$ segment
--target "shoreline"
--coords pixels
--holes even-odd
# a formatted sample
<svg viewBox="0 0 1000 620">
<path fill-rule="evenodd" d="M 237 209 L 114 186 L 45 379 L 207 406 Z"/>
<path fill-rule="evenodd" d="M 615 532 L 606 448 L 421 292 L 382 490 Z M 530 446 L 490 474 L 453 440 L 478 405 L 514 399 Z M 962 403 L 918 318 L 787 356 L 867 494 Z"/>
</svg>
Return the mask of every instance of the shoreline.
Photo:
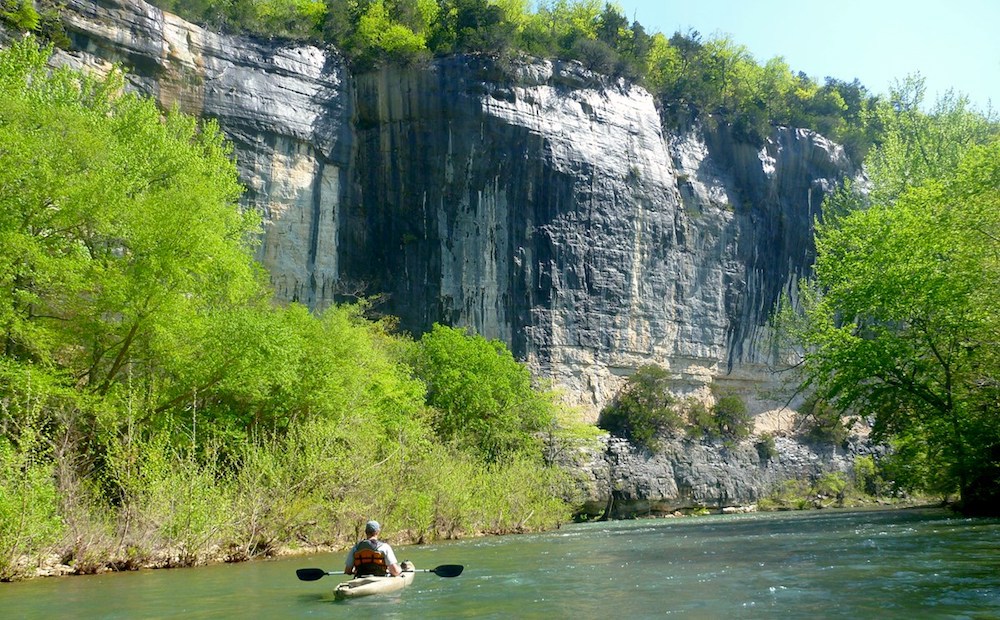
<svg viewBox="0 0 1000 620">
<path fill-rule="evenodd" d="M 25 581 L 41 579 L 93 575 L 120 572 L 133 572 L 147 570 L 179 569 L 224 564 L 235 564 L 324 553 L 343 552 L 354 543 L 342 544 L 321 543 L 307 546 L 284 545 L 276 547 L 274 551 L 251 557 L 238 558 L 222 549 L 214 549 L 194 562 L 182 562 L 180 549 L 158 549 L 148 561 L 133 564 L 110 558 L 91 569 L 78 570 L 75 566 L 60 562 L 59 554 L 51 553 L 37 561 L 37 566 L 14 581 Z M 675 512 L 661 515 L 637 515 L 634 519 L 693 518 L 708 516 L 759 513 L 804 512 L 834 510 L 900 510 L 930 508 L 952 509 L 952 505 L 946 502 L 928 500 L 924 498 L 920 500 L 874 501 L 842 506 L 817 506 L 801 509 L 780 508 L 763 510 L 754 505 L 735 507 L 710 511 Z M 482 532 L 448 538 L 454 540 L 522 534 L 528 531 L 494 533 Z M 393 545 L 417 545 L 428 544 L 409 536 L 402 536 L 393 541 Z M 26 558 L 22 558 L 20 565 L 35 564 Z"/>
</svg>

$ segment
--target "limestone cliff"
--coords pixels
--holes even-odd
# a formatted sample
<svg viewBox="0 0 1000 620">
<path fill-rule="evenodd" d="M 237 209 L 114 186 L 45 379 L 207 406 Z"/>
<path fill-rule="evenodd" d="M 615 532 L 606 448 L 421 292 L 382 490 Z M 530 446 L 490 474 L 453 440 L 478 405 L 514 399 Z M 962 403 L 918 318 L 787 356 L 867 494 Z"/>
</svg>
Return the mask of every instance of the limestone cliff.
<svg viewBox="0 0 1000 620">
<path fill-rule="evenodd" d="M 66 22 L 75 49 L 62 61 L 82 65 L 122 62 L 136 88 L 184 111 L 216 119 L 235 146 L 249 205 L 264 212 L 267 224 L 260 255 L 281 297 L 319 307 L 353 294 L 385 294 L 384 312 L 400 317 L 402 327 L 419 334 L 435 321 L 469 327 L 488 337 L 500 339 L 593 415 L 637 365 L 654 362 L 671 370 L 681 391 L 703 390 L 714 381 L 743 389 L 758 412 L 769 405 L 753 398 L 773 357 L 765 323 L 780 295 L 810 270 L 813 252 L 812 223 L 824 195 L 851 170 L 842 148 L 811 132 L 779 127 L 760 148 L 735 140 L 726 129 L 665 132 L 653 97 L 640 87 L 591 74 L 577 65 L 540 61 L 502 67 L 484 57 L 446 57 L 422 67 L 352 75 L 337 52 L 319 47 L 213 34 L 135 0 L 67 1 Z"/>
</svg>

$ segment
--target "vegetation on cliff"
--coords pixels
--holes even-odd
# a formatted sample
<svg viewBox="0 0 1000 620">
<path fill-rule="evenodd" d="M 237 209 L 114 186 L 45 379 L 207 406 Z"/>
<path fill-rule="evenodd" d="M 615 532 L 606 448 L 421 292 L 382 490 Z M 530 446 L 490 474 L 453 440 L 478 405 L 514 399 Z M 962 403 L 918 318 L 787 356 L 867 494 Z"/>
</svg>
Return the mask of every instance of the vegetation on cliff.
<svg viewBox="0 0 1000 620">
<path fill-rule="evenodd" d="M 547 0 L 536 4 L 523 0 L 242 0 L 238 2 L 155 0 L 151 3 L 197 23 L 224 30 L 329 43 L 345 54 L 357 72 L 387 63 L 410 64 L 423 62 L 434 56 L 468 53 L 490 54 L 504 63 L 519 55 L 576 60 L 597 73 L 613 77 L 623 77 L 644 85 L 659 99 L 666 121 L 682 127 L 697 117 L 706 123 L 728 123 L 747 139 L 760 140 L 770 135 L 772 124 L 811 128 L 845 145 L 858 162 L 874 138 L 867 114 L 876 99 L 858 82 L 828 78 L 821 84 L 801 72 L 795 73 L 781 57 L 759 63 L 746 47 L 726 37 L 704 39 L 697 31 L 668 35 L 647 31 L 640 22 L 628 20 L 619 5 L 598 0 Z"/>
<path fill-rule="evenodd" d="M 656 453 L 660 446 L 660 438 L 684 431 L 691 437 L 712 440 L 721 440 L 727 445 L 733 445 L 750 437 L 753 429 L 753 420 L 743 399 L 734 394 L 717 393 L 711 408 L 696 398 L 680 399 L 672 393 L 673 382 L 670 373 L 658 365 L 644 365 L 628 378 L 617 394 L 600 412 L 597 425 L 615 436 L 621 437 L 642 448 Z"/>
<path fill-rule="evenodd" d="M 119 72 L 102 79 L 45 66 L 48 53 L 29 39 L 0 53 L 0 339 L 0 581 L 28 573 L 43 553 L 81 572 L 155 564 L 186 565 L 210 558 L 245 559 L 289 545 L 342 545 L 352 541 L 367 518 L 378 516 L 396 542 L 427 540 L 476 532 L 504 532 L 548 526 L 570 518 L 570 492 L 563 474 L 545 464 L 540 434 L 561 432 L 552 395 L 534 388 L 526 370 L 501 344 L 440 326 L 418 341 L 393 333 L 391 321 L 365 319 L 366 304 L 332 307 L 314 316 L 303 305 L 276 305 L 252 254 L 260 218 L 237 207 L 241 188 L 228 146 L 214 123 L 158 110 L 153 101 L 124 93 Z"/>
<path fill-rule="evenodd" d="M 593 0 L 545 0 L 533 10 L 529 0 L 150 0 L 153 5 L 210 28 L 231 32 L 331 44 L 346 56 L 355 71 L 366 71 L 383 64 L 418 64 L 437 56 L 468 53 L 489 54 L 502 66 L 519 56 L 576 60 L 598 74 L 640 82 L 656 96 L 666 122 L 680 128 L 696 119 L 706 124 L 730 124 L 740 137 L 758 142 L 769 136 L 774 125 L 810 128 L 844 145 L 854 160 L 859 162 L 880 134 L 871 114 L 876 99 L 856 80 L 849 82 L 827 76 L 822 84 L 789 66 L 780 56 L 761 63 L 744 46 L 726 37 L 704 38 L 696 31 L 672 34 L 650 33 L 637 21 L 630 22 L 617 4 Z M 69 44 L 58 18 L 58 1 L 0 0 L 0 20 L 20 30 L 37 32 L 60 46 Z"/>
</svg>

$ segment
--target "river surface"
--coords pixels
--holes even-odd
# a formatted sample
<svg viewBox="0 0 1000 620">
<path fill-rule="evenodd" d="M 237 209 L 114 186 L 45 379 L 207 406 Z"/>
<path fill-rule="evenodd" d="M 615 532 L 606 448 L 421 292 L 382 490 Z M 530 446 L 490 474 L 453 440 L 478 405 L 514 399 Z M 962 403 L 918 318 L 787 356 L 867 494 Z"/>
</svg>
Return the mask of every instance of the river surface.
<svg viewBox="0 0 1000 620">
<path fill-rule="evenodd" d="M 334 602 L 331 589 L 344 578 L 338 575 L 311 582 L 297 581 L 295 568 L 341 569 L 342 553 L 208 567 L 44 579 L 0 585 L 0 618 L 410 618 L 579 618 L 583 619 L 783 617 L 816 618 L 1000 618 L 1000 520 L 965 519 L 935 508 L 885 511 L 824 511 L 658 519 L 569 525 L 544 534 L 485 538 L 395 549 L 399 558 L 413 560 L 419 570 L 443 564 L 464 564 L 465 572 L 455 579 L 420 572 L 412 586 L 396 594 Z"/>
</svg>

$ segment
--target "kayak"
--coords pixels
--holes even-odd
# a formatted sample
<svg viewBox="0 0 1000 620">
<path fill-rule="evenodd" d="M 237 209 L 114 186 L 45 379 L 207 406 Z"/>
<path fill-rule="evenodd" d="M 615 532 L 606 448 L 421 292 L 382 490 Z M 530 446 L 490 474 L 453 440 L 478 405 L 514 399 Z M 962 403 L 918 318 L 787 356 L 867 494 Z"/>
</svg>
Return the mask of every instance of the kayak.
<svg viewBox="0 0 1000 620">
<path fill-rule="evenodd" d="M 334 591 L 334 599 L 341 600 L 387 593 L 403 589 L 412 583 L 415 575 L 415 570 L 412 562 L 406 561 L 401 564 L 403 571 L 399 577 L 387 576 L 362 576 L 339 584 Z"/>
</svg>

